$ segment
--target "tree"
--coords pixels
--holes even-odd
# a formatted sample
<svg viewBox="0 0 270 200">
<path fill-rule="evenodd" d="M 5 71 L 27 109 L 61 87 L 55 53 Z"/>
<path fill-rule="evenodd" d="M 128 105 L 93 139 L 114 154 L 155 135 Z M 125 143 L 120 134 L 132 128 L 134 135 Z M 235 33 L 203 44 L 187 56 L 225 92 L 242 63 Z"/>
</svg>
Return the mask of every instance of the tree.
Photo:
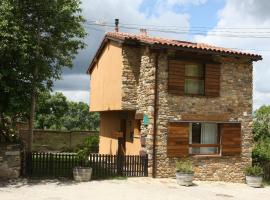
<svg viewBox="0 0 270 200">
<path fill-rule="evenodd" d="M 63 126 L 67 128 L 67 130 L 97 130 L 97 128 L 99 125 L 99 117 L 98 113 L 90 113 L 89 111 L 89 107 L 86 103 L 80 102 L 79 103 L 73 102 L 68 102 L 68 107 L 69 107 L 68 111 L 64 117 L 63 122 Z"/>
<path fill-rule="evenodd" d="M 82 40 L 86 34 L 82 25 L 84 20 L 80 13 L 80 0 L 2 0 L 0 6 L 2 11 L 0 20 L 4 20 L 0 24 L 0 28 L 4 27 L 4 29 L 0 29 L 0 37 L 5 40 L 0 44 L 4 46 L 4 50 L 1 53 L 1 60 L 3 55 L 5 61 L 3 66 L 5 69 L 3 74 L 1 71 L 1 77 L 5 77 L 9 79 L 14 75 L 16 80 L 23 81 L 20 92 L 24 91 L 27 97 L 26 100 L 29 105 L 29 99 L 31 99 L 30 104 L 30 110 L 26 110 L 29 118 L 29 150 L 31 150 L 33 135 L 33 131 L 35 107 L 38 90 L 52 87 L 52 81 L 60 78 L 62 67 L 72 67 L 72 60 L 79 50 L 85 46 Z M 10 87 L 17 93 L 14 85 L 8 85 L 6 79 L 2 78 L 1 85 L 5 90 Z M 10 103 L 12 98 L 3 99 L 7 105 Z M 14 37 L 16 42 L 11 42 Z"/>
<path fill-rule="evenodd" d="M 35 127 L 40 129 L 51 128 L 57 129 L 61 129 L 63 126 L 62 118 L 66 113 L 68 109 L 68 103 L 65 96 L 61 93 L 57 92 L 55 94 L 51 95 L 49 91 L 45 90 L 47 91 L 40 93 L 37 103 L 36 118 L 36 120 Z"/>
<path fill-rule="evenodd" d="M 265 106 L 262 106 L 254 112 L 253 134 L 255 142 L 254 147 L 252 153 L 253 163 L 258 163 L 262 165 L 265 163 L 263 162 L 269 162 L 270 160 L 270 106 L 269 106 L 263 105 Z"/>
<path fill-rule="evenodd" d="M 29 98 L 30 100 L 30 75 L 24 66 L 28 64 L 26 53 L 28 36 L 20 29 L 19 20 L 15 7 L 15 2 L 8 0 L 4 0 L 0 2 L 0 61 L 0 89 L 1 93 L 0 98 L 0 124 L 3 125 L 3 119 L 8 115 L 11 119 L 25 117 L 27 116 L 27 112 L 26 112 L 30 105 Z"/>
<path fill-rule="evenodd" d="M 265 106 L 261 106 L 258 110 L 257 109 L 254 113 L 253 133 L 254 139 L 255 141 L 259 141 L 261 139 L 265 139 L 270 138 L 270 106 L 263 105 Z"/>
<path fill-rule="evenodd" d="M 39 97 L 37 103 L 36 119 L 35 128 L 41 129 L 74 130 L 97 130 L 99 123 L 99 118 L 98 113 L 89 113 L 89 107 L 86 103 L 80 102 L 76 102 L 68 101 L 62 93 L 58 92 L 51 94 L 47 89 L 39 94 Z"/>
</svg>

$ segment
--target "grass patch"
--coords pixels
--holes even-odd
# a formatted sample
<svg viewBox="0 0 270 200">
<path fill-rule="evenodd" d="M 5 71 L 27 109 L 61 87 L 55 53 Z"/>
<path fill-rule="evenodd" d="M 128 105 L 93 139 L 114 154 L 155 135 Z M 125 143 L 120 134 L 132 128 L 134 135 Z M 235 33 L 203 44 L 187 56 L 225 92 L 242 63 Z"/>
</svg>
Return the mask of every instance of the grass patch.
<svg viewBox="0 0 270 200">
<path fill-rule="evenodd" d="M 263 180 L 263 186 L 270 186 L 270 180 Z"/>
</svg>

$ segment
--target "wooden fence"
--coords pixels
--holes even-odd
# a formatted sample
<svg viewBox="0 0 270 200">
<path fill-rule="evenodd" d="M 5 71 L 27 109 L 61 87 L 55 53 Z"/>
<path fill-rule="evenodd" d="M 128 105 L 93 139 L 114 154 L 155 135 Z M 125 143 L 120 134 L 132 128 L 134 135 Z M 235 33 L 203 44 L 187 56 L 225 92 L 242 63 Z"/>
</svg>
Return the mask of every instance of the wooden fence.
<svg viewBox="0 0 270 200">
<path fill-rule="evenodd" d="M 147 156 L 131 155 L 112 155 L 94 154 L 90 154 L 87 159 L 83 159 L 79 158 L 77 154 L 73 153 L 46 153 L 35 152 L 27 154 L 26 163 L 26 172 L 27 176 L 32 177 L 57 178 L 61 177 L 72 178 L 73 174 L 72 173 L 74 166 L 88 166 L 92 167 L 92 179 L 98 179 L 119 176 L 133 177 L 148 176 L 148 160 Z"/>
</svg>

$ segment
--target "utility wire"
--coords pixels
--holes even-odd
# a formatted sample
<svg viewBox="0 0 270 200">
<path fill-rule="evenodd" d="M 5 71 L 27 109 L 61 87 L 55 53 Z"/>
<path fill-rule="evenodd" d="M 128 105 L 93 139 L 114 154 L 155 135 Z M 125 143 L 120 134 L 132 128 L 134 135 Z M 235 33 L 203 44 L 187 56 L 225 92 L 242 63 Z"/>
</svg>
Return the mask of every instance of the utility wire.
<svg viewBox="0 0 270 200">
<path fill-rule="evenodd" d="M 89 22 L 86 23 L 84 24 L 88 26 L 86 27 L 97 31 L 105 32 L 105 30 L 103 29 L 95 28 L 92 26 L 107 27 L 113 28 L 114 26 L 115 25 L 99 24 L 87 23 Z M 243 51 L 254 51 L 259 52 L 257 51 L 264 52 L 270 52 L 270 48 L 269 50 L 265 49 L 264 50 L 256 49 L 247 49 L 233 48 L 229 48 L 231 49 Z M 119 26 L 120 28 L 129 29 L 138 29 L 140 28 L 129 27 L 123 26 Z M 224 37 L 221 35 L 215 35 L 218 36 Z M 187 34 L 188 34 L 188 32 L 184 33 Z M 170 33 L 172 32 L 170 31 L 169 31 Z M 270 39 L 270 34 L 269 37 Z M 162 32 L 164 32 L 163 30 Z M 178 31 L 177 33 L 179 33 Z M 254 38 L 253 36 L 252 38 Z"/>
<path fill-rule="evenodd" d="M 223 33 L 219 34 L 220 33 L 211 33 L 211 30 L 210 32 L 194 31 L 191 32 L 186 30 L 172 31 L 174 30 L 157 29 L 149 28 L 148 31 L 157 32 L 167 33 L 182 34 L 200 35 L 204 35 L 206 34 L 210 36 L 228 37 L 239 38 L 255 38 L 268 39 L 270 38 L 270 34 L 268 35 L 264 35 L 242 34 L 242 35 L 231 33 L 226 33 L 228 34 Z M 109 27 L 113 28 L 114 26 L 115 25 L 102 24 L 90 23 L 86 22 L 85 24 L 95 26 Z M 136 27 L 126 26 L 120 25 L 119 28 L 135 30 L 139 30 L 141 28 Z M 247 31 L 246 33 L 248 33 Z"/>
<path fill-rule="evenodd" d="M 188 29 L 213 29 L 213 28 L 213 27 L 201 26 L 185 26 L 167 25 L 155 25 L 145 24 L 125 23 L 121 23 L 119 24 L 130 26 L 141 27 L 139 28 L 148 27 L 158 27 L 162 28 L 162 27 L 166 28 L 170 28 L 168 27 L 179 29 L 179 28 Z M 249 26 L 245 26 L 241 27 L 218 27 L 214 28 L 215 29 L 257 29 L 266 29 L 270 30 L 270 27 L 261 27 Z M 95 23 L 102 23 L 110 25 L 114 25 L 114 23 L 110 22 L 106 22 L 98 20 L 87 20 L 88 22 Z"/>
</svg>

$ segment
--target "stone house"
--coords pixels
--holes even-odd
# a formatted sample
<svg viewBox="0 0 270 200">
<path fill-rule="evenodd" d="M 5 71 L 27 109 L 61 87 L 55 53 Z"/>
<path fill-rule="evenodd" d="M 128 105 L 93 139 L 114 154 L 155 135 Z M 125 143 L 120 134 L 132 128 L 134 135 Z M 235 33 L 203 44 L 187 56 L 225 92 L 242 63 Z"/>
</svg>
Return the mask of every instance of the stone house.
<svg viewBox="0 0 270 200">
<path fill-rule="evenodd" d="M 260 55 L 241 52 L 200 43 L 195 43 L 152 37 L 148 36 L 145 30 L 138 35 L 115 31 L 106 34 L 87 71 L 91 78 L 90 83 L 90 111 L 100 112 L 100 153 L 109 154 L 148 154 L 149 162 L 149 174 L 155 177 L 170 177 L 175 175 L 175 161 L 188 156 L 193 162 L 196 180 L 207 180 L 240 182 L 244 181 L 244 168 L 251 163 L 252 131 L 252 73 L 253 69 L 252 62 L 262 59 Z"/>
</svg>

